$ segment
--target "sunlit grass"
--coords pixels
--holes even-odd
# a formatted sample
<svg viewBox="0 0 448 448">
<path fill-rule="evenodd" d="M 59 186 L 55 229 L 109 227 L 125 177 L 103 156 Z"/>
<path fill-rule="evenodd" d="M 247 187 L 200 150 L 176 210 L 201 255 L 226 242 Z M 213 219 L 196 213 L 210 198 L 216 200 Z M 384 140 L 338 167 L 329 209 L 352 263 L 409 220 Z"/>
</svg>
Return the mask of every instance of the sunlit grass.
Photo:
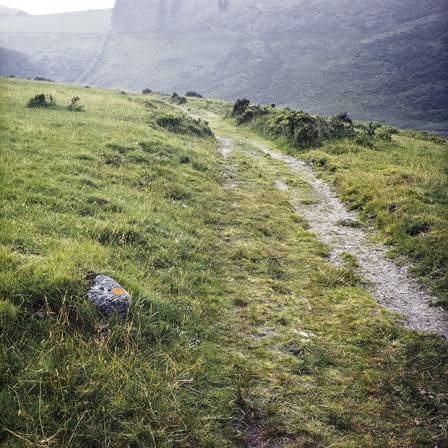
<svg viewBox="0 0 448 448">
<path fill-rule="evenodd" d="M 294 213 L 286 195 L 274 187 L 279 177 L 307 201 L 307 185 L 291 178 L 285 167 L 252 152 L 240 131 L 219 118 L 211 122 L 213 128 L 227 133 L 238 143 L 229 161 L 220 158 L 213 138 L 173 132 L 157 125 L 155 117 L 181 113 L 156 97 L 124 95 L 114 91 L 86 90 L 56 85 L 46 87 L 61 106 L 78 94 L 86 110 L 75 114 L 64 110 L 28 110 L 25 102 L 42 90 L 42 84 L 1 80 L 1 120 L 0 323 L 0 443 L 6 447 L 246 447 L 250 426 L 265 442 L 287 446 L 397 447 L 443 446 L 447 441 L 447 347 L 445 341 L 404 331 L 396 318 L 377 305 L 365 288 L 351 259 L 338 269 L 329 265 L 327 248 L 307 231 L 305 222 Z M 85 297 L 93 273 L 110 274 L 133 294 L 134 304 L 128 321 L 102 320 Z M 234 168 L 234 188 L 225 185 L 225 163 Z"/>
</svg>

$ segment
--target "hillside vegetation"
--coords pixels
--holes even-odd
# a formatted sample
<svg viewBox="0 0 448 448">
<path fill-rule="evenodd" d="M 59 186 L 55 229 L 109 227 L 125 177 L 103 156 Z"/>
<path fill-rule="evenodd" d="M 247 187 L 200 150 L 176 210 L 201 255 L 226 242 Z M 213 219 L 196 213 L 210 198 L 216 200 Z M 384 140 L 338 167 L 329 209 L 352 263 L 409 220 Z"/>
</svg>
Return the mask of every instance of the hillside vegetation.
<svg viewBox="0 0 448 448">
<path fill-rule="evenodd" d="M 1 132 L 0 305 L 0 442 L 3 447 L 205 447 L 378 447 L 409 448 L 447 445 L 448 345 L 443 339 L 404 330 L 398 318 L 376 304 L 351 261 L 337 268 L 328 262 L 328 249 L 308 231 L 306 223 L 294 213 L 284 193 L 273 186 L 277 177 L 287 175 L 284 168 L 254 154 L 249 144 L 240 142 L 240 129 L 224 119 L 209 124 L 188 117 L 160 97 L 3 79 L 0 83 Z M 134 303 L 128 320 L 103 319 L 91 306 L 86 297 L 91 277 L 99 272 L 113 277 L 132 293 Z M 236 139 L 230 162 L 221 156 L 211 130 L 224 129 Z M 38 103 L 46 107 L 26 107 L 30 99 L 43 92 Z M 205 100 L 188 99 L 188 104 L 209 107 Z M 73 97 L 80 97 L 81 109 L 69 106 Z"/>
</svg>

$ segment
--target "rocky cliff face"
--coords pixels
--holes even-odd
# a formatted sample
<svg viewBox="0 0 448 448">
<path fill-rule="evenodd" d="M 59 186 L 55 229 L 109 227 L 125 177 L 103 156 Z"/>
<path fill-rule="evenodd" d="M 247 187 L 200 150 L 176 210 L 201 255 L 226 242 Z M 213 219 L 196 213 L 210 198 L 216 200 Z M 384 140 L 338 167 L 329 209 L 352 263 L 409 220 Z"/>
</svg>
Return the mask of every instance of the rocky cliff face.
<svg viewBox="0 0 448 448">
<path fill-rule="evenodd" d="M 418 126 L 420 119 L 446 128 L 448 121 L 448 0 L 270 0 L 118 0 L 114 14 L 113 30 L 99 63 L 90 75 L 91 82 L 137 89 L 148 87 L 165 91 L 194 89 L 206 94 L 228 99 L 245 96 L 260 102 L 274 102 L 328 114 L 344 109 L 361 119 L 385 120 L 400 125 Z"/>
</svg>

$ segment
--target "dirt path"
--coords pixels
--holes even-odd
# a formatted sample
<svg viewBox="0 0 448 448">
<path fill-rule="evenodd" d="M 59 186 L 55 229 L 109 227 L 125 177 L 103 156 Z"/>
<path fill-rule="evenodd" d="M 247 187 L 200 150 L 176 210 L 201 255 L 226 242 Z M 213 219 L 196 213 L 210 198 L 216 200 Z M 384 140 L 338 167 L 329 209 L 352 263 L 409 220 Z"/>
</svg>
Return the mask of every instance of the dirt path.
<svg viewBox="0 0 448 448">
<path fill-rule="evenodd" d="M 426 293 L 424 289 L 409 272 L 409 266 L 398 266 L 387 257 L 387 250 L 385 246 L 372 243 L 367 230 L 353 225 L 357 222 L 357 214 L 349 211 L 325 182 L 317 178 L 312 169 L 302 161 L 274 150 L 260 143 L 252 143 L 255 147 L 275 160 L 286 163 L 290 169 L 311 187 L 314 201 L 311 205 L 300 201 L 293 204 L 296 212 L 308 222 L 311 231 L 317 235 L 319 239 L 329 247 L 331 251 L 330 261 L 339 265 L 342 253 L 349 253 L 355 257 L 360 266 L 362 275 L 371 283 L 371 290 L 374 296 L 380 304 L 403 316 L 408 327 L 414 330 L 440 335 L 448 339 L 448 313 L 430 305 L 432 298 Z M 276 187 L 282 191 L 288 188 L 283 182 L 277 181 Z"/>
<path fill-rule="evenodd" d="M 310 229 L 331 250 L 330 261 L 336 265 L 340 264 L 342 253 L 350 254 L 356 258 L 362 274 L 371 284 L 370 290 L 380 304 L 403 316 L 405 325 L 410 329 L 442 336 L 448 339 L 448 313 L 430 305 L 432 298 L 409 272 L 409 266 L 398 266 L 387 257 L 387 247 L 372 243 L 369 230 L 356 226 L 357 214 L 349 211 L 325 182 L 316 177 L 311 167 L 298 159 L 275 150 L 253 139 L 246 138 L 243 145 L 247 145 L 277 161 L 285 163 L 294 174 L 309 185 L 313 199 L 311 204 L 307 201 L 300 201 L 300 192 L 288 187 L 280 178 L 276 182 L 276 189 L 290 193 L 290 201 L 297 213 L 308 222 Z M 228 160 L 238 143 L 227 137 L 219 137 L 221 154 Z M 229 165 L 226 177 L 230 177 L 234 167 Z"/>
</svg>

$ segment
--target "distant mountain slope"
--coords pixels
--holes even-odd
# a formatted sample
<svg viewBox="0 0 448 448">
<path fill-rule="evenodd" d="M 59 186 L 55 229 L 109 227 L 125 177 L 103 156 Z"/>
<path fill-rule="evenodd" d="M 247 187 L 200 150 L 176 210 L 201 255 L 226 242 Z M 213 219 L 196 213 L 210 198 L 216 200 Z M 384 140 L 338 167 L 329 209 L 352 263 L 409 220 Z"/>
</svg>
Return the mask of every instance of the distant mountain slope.
<svg viewBox="0 0 448 448">
<path fill-rule="evenodd" d="M 31 77 L 40 76 L 41 74 L 38 68 L 32 60 L 26 55 L 22 53 L 15 51 L 10 50 L 0 47 L 0 76 L 8 76 L 12 75 L 24 77 Z"/>
<path fill-rule="evenodd" d="M 182 91 L 193 89 L 208 95 L 230 100 L 244 95 L 256 101 L 296 107 L 323 114 L 330 114 L 343 110 L 349 111 L 355 118 L 386 121 L 399 126 L 448 131 L 448 0 L 334 0 L 330 2 L 323 0 L 118 0 L 114 12 L 104 11 L 33 18 L 0 20 L 0 45 L 34 55 L 50 65 L 54 77 L 58 80 L 137 90 L 147 87 L 164 91 Z"/>
<path fill-rule="evenodd" d="M 39 66 L 39 74 L 63 82 L 76 82 L 88 69 L 100 53 L 105 37 L 110 30 L 112 10 L 95 10 L 83 12 L 10 18 L 0 18 L 0 45 L 11 50 L 22 52 L 33 59 Z M 9 74 L 22 75 L 17 72 Z"/>
<path fill-rule="evenodd" d="M 27 16 L 27 13 L 18 9 L 14 8 L 11 8 L 0 5 L 0 18 L 7 17 Z"/>
<path fill-rule="evenodd" d="M 326 114 L 348 109 L 356 118 L 388 121 L 397 125 L 446 129 L 448 120 L 448 0 L 437 0 L 425 2 L 413 0 L 372 0 L 298 1 L 246 0 L 233 1 L 225 11 L 214 2 L 201 0 L 160 2 L 155 1 L 118 0 L 113 19 L 114 32 L 109 38 L 102 55 L 89 77 L 93 83 L 139 89 L 148 86 L 157 89 L 183 91 L 190 88 L 226 99 L 247 96 L 258 102 L 271 102 L 298 107 Z"/>
<path fill-rule="evenodd" d="M 0 16 L 0 33 L 37 33 L 52 34 L 56 33 L 91 34 L 104 34 L 110 32 L 112 10 L 107 9 L 103 10 L 93 10 L 89 11 L 42 15 L 6 18 Z"/>
</svg>

